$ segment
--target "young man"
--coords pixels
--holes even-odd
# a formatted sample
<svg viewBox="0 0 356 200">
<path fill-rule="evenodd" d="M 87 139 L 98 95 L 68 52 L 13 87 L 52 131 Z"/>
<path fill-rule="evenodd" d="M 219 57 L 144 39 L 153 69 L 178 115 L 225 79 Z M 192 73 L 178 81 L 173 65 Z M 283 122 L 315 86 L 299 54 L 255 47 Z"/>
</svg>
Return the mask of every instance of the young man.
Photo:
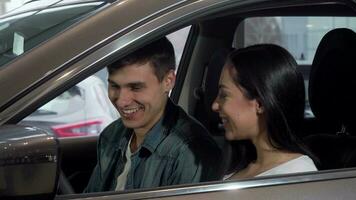
<svg viewBox="0 0 356 200">
<path fill-rule="evenodd" d="M 98 161 L 85 192 L 95 192 L 116 190 L 144 188 L 205 181 L 216 180 L 220 178 L 219 161 L 222 157 L 220 150 L 205 128 L 198 122 L 192 118 L 181 108 L 173 103 L 168 97 L 169 91 L 173 88 L 175 81 L 175 61 L 173 45 L 166 38 L 162 38 L 132 53 L 108 66 L 109 78 L 109 98 L 122 117 L 115 121 L 101 133 L 98 144 Z"/>
</svg>

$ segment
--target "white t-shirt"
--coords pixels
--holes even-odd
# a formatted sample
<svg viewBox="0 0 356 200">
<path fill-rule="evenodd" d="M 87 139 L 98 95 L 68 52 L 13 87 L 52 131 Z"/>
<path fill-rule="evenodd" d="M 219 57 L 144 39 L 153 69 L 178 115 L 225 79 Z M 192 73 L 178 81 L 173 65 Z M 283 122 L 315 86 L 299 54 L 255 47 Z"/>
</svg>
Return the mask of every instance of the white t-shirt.
<svg viewBox="0 0 356 200">
<path fill-rule="evenodd" d="M 306 155 L 302 155 L 302 156 L 296 158 L 288 161 L 268 170 L 257 175 L 256 176 L 256 177 L 272 175 L 285 174 L 303 172 L 318 171 L 313 161 L 310 157 Z M 224 176 L 224 180 L 228 179 L 233 176 L 236 172 L 232 173 Z"/>
<path fill-rule="evenodd" d="M 117 184 L 115 190 L 116 191 L 120 191 L 125 189 L 125 187 L 127 179 L 128 172 L 130 171 L 131 165 L 131 155 L 132 155 L 130 147 L 131 142 L 132 138 L 132 135 L 128 143 L 128 147 L 127 147 L 125 155 L 126 159 L 126 162 L 123 171 L 117 178 Z"/>
</svg>

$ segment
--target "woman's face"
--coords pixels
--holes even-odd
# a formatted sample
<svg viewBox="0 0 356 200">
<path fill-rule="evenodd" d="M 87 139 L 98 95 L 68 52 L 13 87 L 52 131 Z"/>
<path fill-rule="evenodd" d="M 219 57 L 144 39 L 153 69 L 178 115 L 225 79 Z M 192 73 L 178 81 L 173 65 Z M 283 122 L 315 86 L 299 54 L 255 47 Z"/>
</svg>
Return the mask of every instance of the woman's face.
<svg viewBox="0 0 356 200">
<path fill-rule="evenodd" d="M 260 114 L 264 111 L 260 107 L 256 99 L 249 99 L 245 96 L 241 87 L 235 84 L 231 76 L 233 74 L 231 69 L 225 64 L 220 77 L 219 84 L 219 90 L 218 95 L 212 105 L 212 109 L 216 112 L 218 112 L 222 120 L 225 130 L 225 136 L 227 140 L 233 140 L 252 139 L 258 135 L 260 126 L 258 124 Z"/>
</svg>

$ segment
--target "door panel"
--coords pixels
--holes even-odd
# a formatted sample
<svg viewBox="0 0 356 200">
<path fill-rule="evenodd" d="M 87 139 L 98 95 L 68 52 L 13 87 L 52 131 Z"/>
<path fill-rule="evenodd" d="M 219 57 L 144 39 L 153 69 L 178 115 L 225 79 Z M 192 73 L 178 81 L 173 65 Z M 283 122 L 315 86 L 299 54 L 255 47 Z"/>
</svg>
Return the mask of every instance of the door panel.
<svg viewBox="0 0 356 200">
<path fill-rule="evenodd" d="M 87 137 L 77 137 L 59 138 L 59 142 L 61 155 L 60 163 L 62 170 L 62 172 L 66 177 L 70 183 L 76 193 L 81 193 L 87 184 L 93 169 L 96 164 L 96 149 L 98 136 L 89 136 Z"/>
</svg>

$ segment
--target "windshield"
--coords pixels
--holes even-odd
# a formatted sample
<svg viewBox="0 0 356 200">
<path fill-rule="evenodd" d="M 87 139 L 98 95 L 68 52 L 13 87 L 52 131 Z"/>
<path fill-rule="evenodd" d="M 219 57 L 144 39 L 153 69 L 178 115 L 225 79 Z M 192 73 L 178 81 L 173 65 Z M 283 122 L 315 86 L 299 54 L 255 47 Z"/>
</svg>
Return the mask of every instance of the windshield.
<svg viewBox="0 0 356 200">
<path fill-rule="evenodd" d="M 102 1 L 68 0 L 40 0 L 36 1 L 30 1 L 17 8 L 14 9 L 0 16 L 0 68 L 12 60 L 26 52 L 60 32 L 76 22 L 84 18 L 94 11 L 107 4 L 106 1 Z"/>
</svg>

